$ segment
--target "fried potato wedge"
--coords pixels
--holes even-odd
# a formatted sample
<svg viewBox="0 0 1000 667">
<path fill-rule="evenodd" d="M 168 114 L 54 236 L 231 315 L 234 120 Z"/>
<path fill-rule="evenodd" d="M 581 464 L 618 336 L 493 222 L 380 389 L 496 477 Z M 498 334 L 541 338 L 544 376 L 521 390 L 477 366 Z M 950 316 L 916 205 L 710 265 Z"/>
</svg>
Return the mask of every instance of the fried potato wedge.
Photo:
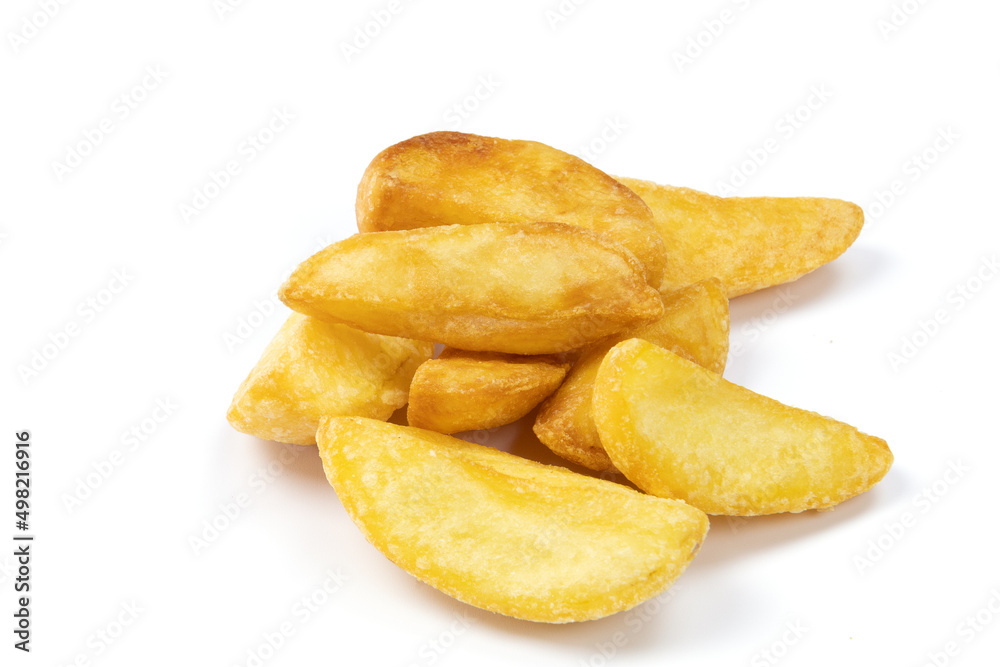
<svg viewBox="0 0 1000 667">
<path fill-rule="evenodd" d="M 417 370 L 410 387 L 407 417 L 409 425 L 446 434 L 498 427 L 520 419 L 558 388 L 571 365 L 549 356 L 523 356 L 498 353 L 468 352 L 446 348 L 438 358 L 423 363 Z"/>
<path fill-rule="evenodd" d="M 613 337 L 588 348 L 576 362 L 566 379 L 553 396 L 546 400 L 536 418 L 533 429 L 538 439 L 556 454 L 570 461 L 597 471 L 614 471 L 615 467 L 602 445 L 591 415 L 593 389 L 599 367 L 606 353 L 618 342 L 631 338 L 640 338 L 664 347 L 720 375 L 725 369 L 729 343 L 729 311 L 728 300 L 720 282 L 713 278 L 663 295 L 664 314 L 658 321 Z"/>
<path fill-rule="evenodd" d="M 348 514 L 366 537 L 385 556 L 418 579 L 451 596 L 476 607 L 525 620 L 556 623 L 595 619 L 630 608 L 663 591 L 678 577 L 699 549 L 709 526 L 706 515 L 680 501 L 655 498 L 614 483 L 596 479 L 433 432 L 366 419 L 333 417 L 323 421 L 317 437 L 325 472 Z"/>
<path fill-rule="evenodd" d="M 457 225 L 356 235 L 330 246 L 303 262 L 281 288 L 280 295 L 285 304 L 304 314 L 349 325 L 373 333 L 431 341 L 466 350 L 529 354 L 557 353 L 580 347 L 614 333 L 657 318 L 663 313 L 659 293 L 644 281 L 641 265 L 629 251 L 588 230 L 558 223 L 494 224 Z"/>
<path fill-rule="evenodd" d="M 600 365 L 593 395 L 593 416 L 605 450 L 619 470 L 640 488 L 656 496 L 682 499 L 710 514 L 747 516 L 828 508 L 866 491 L 885 476 L 894 458 L 884 440 L 861 433 L 853 427 L 815 413 L 790 407 L 724 380 L 720 376 L 647 341 L 634 339 L 615 345 Z"/>
<path fill-rule="evenodd" d="M 618 179 L 639 195 L 653 211 L 656 225 L 671 255 L 664 274 L 663 288 L 674 289 L 711 277 L 720 277 L 730 298 L 796 279 L 837 258 L 854 242 L 863 227 L 864 213 L 860 207 L 847 201 L 821 198 L 719 197 L 687 188 L 673 187 L 630 178 Z"/>
<path fill-rule="evenodd" d="M 324 322 L 294 312 L 267 347 L 258 363 L 239 387 L 228 410 L 227 420 L 239 431 L 265 439 L 292 444 L 314 445 L 320 418 L 325 415 L 354 415 L 386 420 L 395 411 L 406 404 L 409 384 L 418 367 L 433 355 L 433 344 L 366 333 L 343 325 Z"/>
<path fill-rule="evenodd" d="M 493 222 L 561 222 L 597 231 L 624 245 L 645 265 L 649 284 L 659 288 L 666 259 L 664 246 L 654 226 L 652 212 L 639 197 L 611 177 L 581 159 L 541 143 L 530 141 L 516 141 L 452 132 L 437 132 L 408 139 L 383 151 L 369 165 L 360 184 L 356 206 L 359 231 L 365 232 L 407 229 L 442 225 Z"/>
</svg>

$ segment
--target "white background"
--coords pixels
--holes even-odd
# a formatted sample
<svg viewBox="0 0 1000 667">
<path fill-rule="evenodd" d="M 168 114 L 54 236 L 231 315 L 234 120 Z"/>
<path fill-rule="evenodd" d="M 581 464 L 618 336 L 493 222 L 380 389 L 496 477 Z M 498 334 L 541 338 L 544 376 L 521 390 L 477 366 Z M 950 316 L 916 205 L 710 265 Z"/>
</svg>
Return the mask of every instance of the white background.
<svg viewBox="0 0 1000 667">
<path fill-rule="evenodd" d="M 12 546 L 0 549 L 4 665 L 247 665 L 274 632 L 292 630 L 276 652 L 264 648 L 265 665 L 766 665 L 926 664 L 987 665 L 1000 653 L 1000 585 L 996 508 L 999 282 L 988 263 L 1000 250 L 996 205 L 1000 54 L 995 32 L 1000 5 L 985 1 L 907 3 L 899 29 L 886 34 L 892 1 L 564 2 L 565 20 L 552 19 L 559 2 L 407 1 L 350 61 L 342 50 L 388 2 L 246 1 L 222 15 L 212 0 L 154 3 L 101 0 L 67 3 L 46 20 L 33 0 L 7 0 L 0 15 L 0 282 L 3 450 L 0 537 L 8 545 L 13 528 L 13 432 L 31 429 L 34 479 L 33 652 L 13 651 Z M 868 211 L 866 229 L 844 257 L 796 283 L 734 300 L 729 379 L 786 402 L 840 418 L 890 441 L 897 463 L 877 489 L 828 513 L 713 521 L 708 541 L 673 591 L 633 613 L 571 626 L 536 625 L 481 613 L 410 579 L 363 541 L 325 480 L 315 450 L 267 443 L 232 431 L 223 417 L 231 396 L 285 316 L 267 303 L 292 266 L 318 248 L 354 232 L 354 189 L 370 158 L 391 143 L 437 128 L 536 140 L 588 157 L 605 171 L 716 192 L 735 170 L 753 171 L 737 193 L 832 196 L 859 202 Z M 490 443 L 547 459 L 525 424 L 487 434 Z M 231 159 L 241 170 L 189 221 L 180 213 Z M 251 159 L 244 142 L 267 126 L 277 108 L 295 118 Z M 104 121 L 111 131 L 69 172 L 58 168 Z M 211 520 L 227 526 L 196 553 L 190 542 Z M 770 139 L 774 149 L 760 167 L 745 161 Z M 694 39 L 707 45 L 686 65 L 676 61 Z M 162 423 L 151 422 L 158 400 L 177 405 Z M 50 356 L 35 376 L 23 372 L 43 350 Z M 223 512 L 242 496 L 248 502 L 232 521 Z M 451 110 L 468 99 L 467 119 Z M 319 600 L 307 614 L 302 597 Z"/>
</svg>

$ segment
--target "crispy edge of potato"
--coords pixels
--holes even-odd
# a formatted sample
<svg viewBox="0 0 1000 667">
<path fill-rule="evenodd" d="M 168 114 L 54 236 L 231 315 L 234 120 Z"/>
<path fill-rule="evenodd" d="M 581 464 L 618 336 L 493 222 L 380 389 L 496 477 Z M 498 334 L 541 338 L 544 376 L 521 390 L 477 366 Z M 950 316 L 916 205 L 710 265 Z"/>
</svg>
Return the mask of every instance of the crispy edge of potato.
<svg viewBox="0 0 1000 667">
<path fill-rule="evenodd" d="M 725 369 L 729 344 L 729 315 L 728 300 L 720 280 L 712 278 L 678 290 L 663 293 L 664 315 L 658 321 L 616 336 L 586 349 L 573 366 L 566 379 L 556 392 L 544 402 L 532 428 L 539 440 L 555 453 L 569 461 L 599 472 L 613 472 L 616 468 L 602 446 L 598 432 L 591 415 L 593 389 L 599 366 L 605 355 L 616 343 L 631 338 L 641 338 L 662 346 L 721 375 Z"/>
<path fill-rule="evenodd" d="M 463 351 L 448 348 L 436 359 L 428 360 L 418 367 L 410 387 L 407 420 L 409 425 L 445 434 L 498 427 L 516 421 L 524 416 L 560 386 L 571 364 L 559 362 L 555 356 L 526 356 L 497 353 Z"/>
<path fill-rule="evenodd" d="M 720 197 L 692 189 L 658 184 L 638 179 L 619 177 L 620 181 L 642 197 L 653 211 L 656 226 L 670 252 L 670 262 L 665 269 L 663 287 L 676 288 L 713 276 L 721 278 L 730 298 L 794 280 L 837 258 L 851 246 L 860 233 L 864 223 L 864 211 L 856 204 L 839 199 L 808 197 Z"/>
<path fill-rule="evenodd" d="M 316 384 L 324 373 L 342 383 L 354 383 L 346 402 L 337 412 L 386 420 L 394 411 L 405 405 L 410 381 L 420 364 L 432 356 L 433 344 L 366 333 L 343 325 L 324 322 L 293 312 L 265 349 L 258 361 L 236 391 L 227 412 L 227 421 L 238 431 L 264 439 L 298 445 L 316 445 L 315 434 L 322 416 L 333 413 L 329 386 L 320 387 Z M 381 370 L 379 383 L 371 374 L 359 383 L 357 374 L 336 366 L 344 361 L 329 354 L 331 346 L 349 346 L 360 352 L 360 344 L 371 345 L 373 353 L 367 366 L 369 372 Z"/>
<path fill-rule="evenodd" d="M 654 215 L 644 200 L 624 184 L 580 158 L 538 141 L 513 140 L 440 130 L 408 139 L 382 150 L 367 167 L 359 184 L 355 207 L 359 232 L 368 232 L 418 228 L 436 225 L 547 221 L 565 223 L 596 231 L 627 247 L 643 263 L 648 283 L 659 288 L 667 259 L 666 248 L 655 225 Z M 529 203 L 520 199 L 531 196 L 537 201 Z M 524 173 L 523 183 L 511 182 Z"/>
<path fill-rule="evenodd" d="M 619 470 L 638 487 L 653 495 L 680 499 L 710 514 L 749 516 L 829 508 L 869 490 L 885 476 L 893 462 L 893 454 L 883 439 L 863 433 L 849 425 L 811 411 L 791 407 L 728 381 L 663 348 L 639 339 L 632 339 L 616 345 L 602 361 L 595 386 L 593 416 L 606 451 Z M 652 393 L 648 387 L 628 390 L 629 375 L 648 379 L 658 363 L 667 377 L 656 385 L 667 396 L 659 400 L 668 405 L 672 395 L 678 405 L 673 410 L 656 413 L 648 409 Z M 662 427 L 662 438 L 651 432 L 653 426 Z M 796 438 L 788 434 L 792 429 L 802 432 Z"/>
<path fill-rule="evenodd" d="M 656 320 L 663 312 L 659 293 L 645 282 L 642 265 L 628 249 L 591 230 L 559 223 L 484 223 L 358 234 L 328 246 L 301 263 L 278 291 L 282 301 L 294 310 L 323 320 L 337 322 L 377 334 L 437 342 L 461 349 L 522 354 L 549 354 L 569 351 L 635 325 Z M 496 273 L 484 281 L 481 267 L 502 254 L 523 262 L 529 257 L 551 274 L 552 284 L 538 283 L 539 275 L 530 276 Z M 578 274 L 571 280 L 554 269 L 561 264 L 581 270 L 599 260 L 603 263 L 601 276 Z M 541 291 L 568 301 L 567 307 L 543 309 L 526 296 Z M 401 292 L 386 291 L 386 266 L 396 262 L 402 266 Z M 513 306 L 496 302 L 495 293 L 518 294 Z M 339 263 L 351 270 L 338 268 L 342 280 L 324 275 Z M 464 294 L 440 285 L 463 286 Z M 598 293 L 582 298 L 599 287 Z"/>
<path fill-rule="evenodd" d="M 695 557 L 710 527 L 707 515 L 681 501 L 657 498 L 609 481 L 599 480 L 438 433 L 361 418 L 324 418 L 318 433 L 319 449 L 326 475 L 346 511 L 366 539 L 388 559 L 419 580 L 460 601 L 485 610 L 533 622 L 562 623 L 592 620 L 634 607 L 671 586 Z M 457 478 L 464 484 L 449 496 Z M 609 549 L 594 543 L 606 539 Z M 396 503 L 391 492 L 404 495 Z M 637 555 L 639 547 L 653 553 Z"/>
</svg>

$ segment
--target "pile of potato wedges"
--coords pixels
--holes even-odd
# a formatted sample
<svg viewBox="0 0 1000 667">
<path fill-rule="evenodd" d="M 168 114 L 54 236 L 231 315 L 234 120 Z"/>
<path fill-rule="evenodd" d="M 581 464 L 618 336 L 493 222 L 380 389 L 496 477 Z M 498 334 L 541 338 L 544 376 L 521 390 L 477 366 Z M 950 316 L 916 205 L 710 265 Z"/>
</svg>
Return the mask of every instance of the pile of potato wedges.
<svg viewBox="0 0 1000 667">
<path fill-rule="evenodd" d="M 355 205 L 359 232 L 302 261 L 280 289 L 280 299 L 294 311 L 238 389 L 226 416 L 235 429 L 263 439 L 318 447 L 327 477 L 362 534 L 394 563 L 446 594 L 483 609 L 533 621 L 566 622 L 599 618 L 635 606 L 669 587 L 696 554 L 709 528 L 708 514 L 746 516 L 829 508 L 867 490 L 884 477 L 894 459 L 885 442 L 836 420 L 774 401 L 723 379 L 729 346 L 729 299 L 798 278 L 844 253 L 861 231 L 864 213 L 854 203 L 822 198 L 720 198 L 697 191 L 608 175 L 576 157 L 537 142 L 438 131 L 407 140 L 382 151 L 365 170 Z M 556 455 L 594 472 L 593 476 L 545 465 L 449 435 L 516 422 L 537 408 L 532 431 Z M 596 477 L 607 472 L 620 472 L 634 487 Z M 386 421 L 405 405 L 408 427 Z"/>
</svg>

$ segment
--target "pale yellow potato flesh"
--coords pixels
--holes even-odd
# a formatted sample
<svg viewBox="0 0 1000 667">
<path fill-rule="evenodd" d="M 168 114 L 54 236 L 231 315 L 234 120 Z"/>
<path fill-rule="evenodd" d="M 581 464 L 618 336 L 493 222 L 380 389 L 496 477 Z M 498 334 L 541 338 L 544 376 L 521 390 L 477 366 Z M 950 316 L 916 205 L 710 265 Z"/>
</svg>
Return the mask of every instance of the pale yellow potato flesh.
<svg viewBox="0 0 1000 667">
<path fill-rule="evenodd" d="M 301 445 L 316 445 L 316 433 L 321 417 L 329 415 L 355 415 L 385 420 L 406 403 L 409 384 L 418 367 L 433 354 L 433 344 L 366 333 L 343 325 L 319 321 L 298 313 L 293 313 L 268 345 L 260 359 L 234 395 L 227 414 L 229 423 L 239 431 L 268 440 Z"/>
<path fill-rule="evenodd" d="M 280 289 L 281 299 L 293 309 L 312 316 L 349 325 L 373 333 L 431 341 L 466 350 L 529 354 L 559 353 L 581 347 L 613 333 L 656 319 L 663 313 L 659 293 L 645 282 L 641 265 L 629 251 L 588 230 L 557 223 L 490 223 L 359 234 L 330 246 L 303 262 Z"/>
<path fill-rule="evenodd" d="M 632 607 L 664 591 L 682 572 L 700 547 L 709 526 L 706 515 L 682 502 L 645 495 L 623 486 L 537 463 L 493 449 L 429 431 L 366 419 L 332 417 L 323 421 L 317 437 L 325 472 L 346 510 L 367 539 L 390 560 L 420 580 L 457 599 L 479 608 L 525 620 L 558 623 L 596 619 Z"/>
<path fill-rule="evenodd" d="M 631 338 L 640 338 L 664 347 L 720 375 L 725 369 L 729 343 L 729 311 L 728 300 L 720 282 L 713 278 L 663 295 L 664 315 L 656 322 L 619 334 L 586 349 L 555 394 L 545 401 L 536 418 L 533 429 L 539 440 L 555 453 L 568 460 L 596 471 L 614 471 L 615 467 L 603 447 L 591 414 L 593 389 L 599 367 L 606 353 L 618 342 Z"/>
<path fill-rule="evenodd" d="M 718 375 L 647 341 L 632 339 L 616 345 L 603 360 L 595 383 L 592 414 L 605 450 L 619 470 L 638 487 L 656 496 L 681 499 L 710 514 L 748 516 L 828 508 L 866 491 L 883 478 L 894 460 L 885 440 L 864 434 L 848 425 L 816 413 L 790 407 L 729 382 Z"/>
<path fill-rule="evenodd" d="M 454 132 L 436 132 L 408 139 L 383 151 L 370 163 L 359 186 L 356 207 L 358 227 L 361 232 L 396 230 L 442 225 L 493 222 L 559 222 L 598 231 L 628 248 L 645 266 L 649 284 L 659 287 L 666 261 L 664 245 L 653 224 L 653 214 L 639 197 L 608 175 L 575 156 L 537 142 L 494 138 Z"/>
<path fill-rule="evenodd" d="M 730 298 L 796 279 L 837 258 L 854 242 L 863 227 L 864 213 L 860 207 L 847 201 L 823 198 L 719 197 L 687 188 L 675 187 L 629 178 L 618 179 L 639 195 L 653 211 L 656 225 L 669 252 L 669 261 L 664 274 L 663 288 L 674 289 L 715 276 L 723 282 Z"/>
<path fill-rule="evenodd" d="M 469 352 L 448 348 L 436 359 L 427 361 L 418 368 L 410 387 L 407 420 L 409 425 L 446 434 L 497 427 L 514 422 L 524 416 L 560 386 L 570 365 L 550 356 L 525 356 L 483 352 Z"/>
</svg>

